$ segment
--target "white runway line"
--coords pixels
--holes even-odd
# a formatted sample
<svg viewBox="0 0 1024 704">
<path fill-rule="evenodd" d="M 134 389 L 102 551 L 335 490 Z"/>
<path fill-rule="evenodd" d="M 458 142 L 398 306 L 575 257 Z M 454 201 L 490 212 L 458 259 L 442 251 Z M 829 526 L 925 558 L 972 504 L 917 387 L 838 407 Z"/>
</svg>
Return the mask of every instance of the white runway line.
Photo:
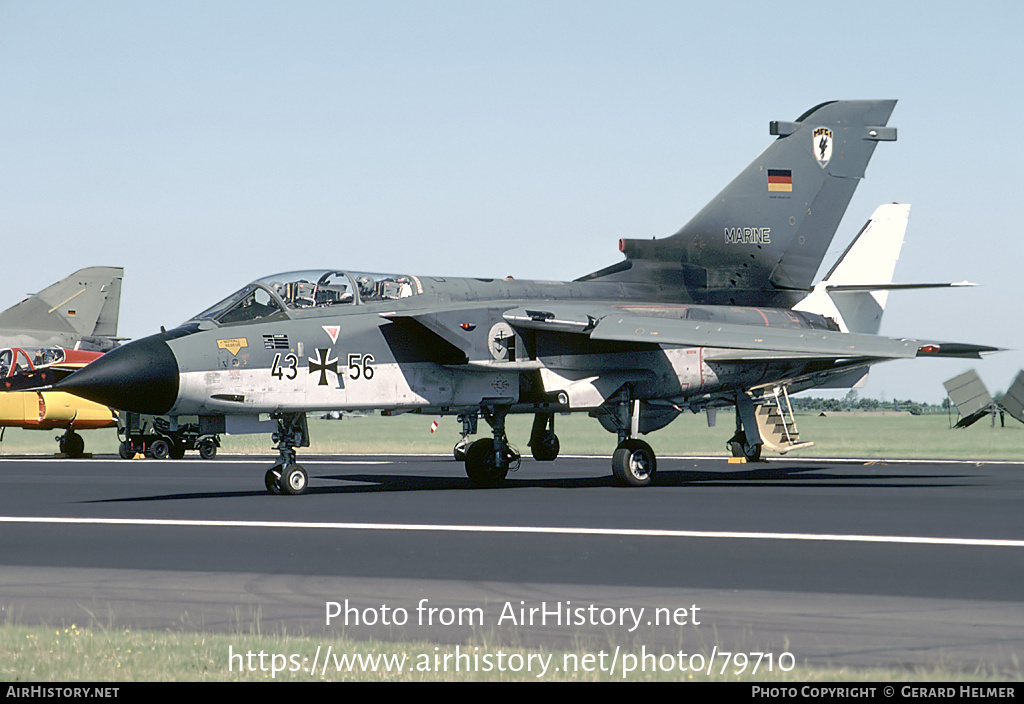
<svg viewBox="0 0 1024 704">
<path fill-rule="evenodd" d="M 370 523 L 337 523 L 270 521 L 150 519 L 31 517 L 0 517 L 1 523 L 132 526 L 197 527 L 296 529 L 397 531 L 484 533 L 579 535 L 637 537 L 694 538 L 752 540 L 819 541 L 986 547 L 1024 547 L 1024 540 L 951 538 L 945 537 L 895 536 L 717 531 L 690 531 L 680 530 L 561 527 L 501 526 Z"/>
</svg>

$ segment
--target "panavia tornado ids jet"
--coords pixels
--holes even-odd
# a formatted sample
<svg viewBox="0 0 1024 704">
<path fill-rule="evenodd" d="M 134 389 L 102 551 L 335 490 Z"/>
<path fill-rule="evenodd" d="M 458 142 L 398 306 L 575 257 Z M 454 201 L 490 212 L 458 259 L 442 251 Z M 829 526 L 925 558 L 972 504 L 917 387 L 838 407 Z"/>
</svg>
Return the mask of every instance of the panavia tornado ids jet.
<svg viewBox="0 0 1024 704">
<path fill-rule="evenodd" d="M 372 409 L 388 414 L 412 412 L 460 416 L 467 436 L 482 416 L 493 434 L 463 447 L 466 471 L 474 486 L 499 486 L 521 459 L 506 437 L 505 422 L 509 413 L 535 414 L 529 445 L 536 460 L 553 460 L 560 449 L 553 422 L 557 413 L 587 412 L 618 437 L 611 468 L 618 484 L 648 485 L 656 474 L 656 452 L 638 436 L 664 427 L 684 411 L 736 407 L 735 452 L 755 459 L 766 442 L 757 411 L 781 392 L 852 382 L 878 361 L 925 356 L 974 356 L 994 348 L 875 337 L 892 270 L 906 223 L 907 205 L 879 211 L 827 279 L 812 290 L 812 281 L 878 141 L 895 141 L 896 130 L 886 125 L 896 101 L 841 101 L 821 104 L 792 122 L 771 122 L 770 131 L 777 139 L 679 232 L 663 239 L 619 241 L 624 261 L 570 282 L 460 278 L 331 269 L 287 273 L 258 279 L 178 327 L 119 347 L 56 386 L 121 410 L 160 415 L 198 415 L 203 432 L 230 432 L 256 426 L 261 413 L 276 423 L 277 462 L 266 472 L 265 484 L 272 493 L 300 494 L 307 489 L 308 475 L 296 461 L 295 448 L 308 446 L 307 412 Z M 861 273 L 875 280 L 850 281 Z"/>
</svg>

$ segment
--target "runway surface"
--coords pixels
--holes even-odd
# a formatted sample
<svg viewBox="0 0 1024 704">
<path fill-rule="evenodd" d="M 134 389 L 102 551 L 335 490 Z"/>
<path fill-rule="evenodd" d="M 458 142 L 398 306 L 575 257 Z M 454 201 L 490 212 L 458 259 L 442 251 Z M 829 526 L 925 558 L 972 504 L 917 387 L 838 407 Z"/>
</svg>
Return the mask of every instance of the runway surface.
<svg viewBox="0 0 1024 704">
<path fill-rule="evenodd" d="M 768 464 L 732 465 L 721 459 L 659 459 L 658 485 L 640 490 L 613 487 L 608 458 L 561 458 L 553 463 L 525 462 L 501 490 L 472 489 L 460 465 L 446 457 L 304 457 L 311 491 L 300 497 L 270 496 L 262 485 L 271 457 L 168 461 L 0 459 L 0 606 L 15 622 L 246 631 L 257 625 L 262 631 L 453 642 L 476 641 L 596 649 L 612 645 L 658 653 L 721 651 L 791 653 L 797 663 L 849 666 L 942 666 L 1018 674 L 1024 650 L 1024 464 L 801 460 L 775 459 Z"/>
</svg>

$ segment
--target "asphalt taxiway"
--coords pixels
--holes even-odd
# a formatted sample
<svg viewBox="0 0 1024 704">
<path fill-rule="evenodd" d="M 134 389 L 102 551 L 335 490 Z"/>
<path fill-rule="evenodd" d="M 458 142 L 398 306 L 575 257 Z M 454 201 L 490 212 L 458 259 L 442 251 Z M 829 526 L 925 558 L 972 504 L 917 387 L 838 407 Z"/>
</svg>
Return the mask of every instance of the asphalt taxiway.
<svg viewBox="0 0 1024 704">
<path fill-rule="evenodd" d="M 304 457 L 311 489 L 300 497 L 271 496 L 261 486 L 271 457 L 221 457 L 211 461 L 0 459 L 0 607 L 16 622 L 228 630 L 261 630 L 451 642 L 474 639 L 561 647 L 644 646 L 662 652 L 719 650 L 791 653 L 798 662 L 852 666 L 942 665 L 995 672 L 1015 671 L 1024 652 L 1024 563 L 1024 465 L 1011 463 L 843 461 L 775 459 L 766 464 L 732 465 L 721 459 L 659 459 L 658 485 L 638 490 L 613 487 L 607 458 L 561 458 L 552 464 L 526 461 L 501 490 L 472 489 L 459 464 L 445 457 L 346 457 Z M 327 622 L 332 607 L 342 612 Z"/>
</svg>

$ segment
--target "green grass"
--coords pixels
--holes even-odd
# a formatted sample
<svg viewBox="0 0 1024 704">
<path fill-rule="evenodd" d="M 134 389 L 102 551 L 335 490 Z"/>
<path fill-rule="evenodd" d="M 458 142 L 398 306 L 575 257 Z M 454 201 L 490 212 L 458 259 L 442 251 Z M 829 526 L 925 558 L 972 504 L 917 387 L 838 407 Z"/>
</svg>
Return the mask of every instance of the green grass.
<svg viewBox="0 0 1024 704">
<path fill-rule="evenodd" d="M 991 460 L 1024 460 L 1024 425 L 1008 418 L 1006 428 L 992 427 L 986 419 L 968 429 L 951 430 L 946 415 L 897 416 L 867 413 L 854 413 L 825 417 L 811 413 L 796 415 L 802 440 L 814 441 L 814 447 L 793 452 L 793 456 Z M 418 453 L 449 454 L 460 435 L 461 425 L 454 417 L 443 417 L 437 432 L 430 434 L 431 415 L 408 414 L 396 417 L 358 416 L 335 420 L 309 419 L 312 447 L 300 450 L 300 454 L 413 454 Z M 681 455 L 726 455 L 725 444 L 735 429 L 732 413 L 720 413 L 716 427 L 708 428 L 704 415 L 684 414 L 664 429 L 644 437 L 660 456 Z M 610 456 L 616 443 L 615 436 L 603 430 L 595 419 L 579 414 L 570 416 L 556 416 L 556 429 L 563 454 Z M 0 447 L 0 455 L 36 454 L 51 455 L 56 451 L 55 431 L 32 431 L 8 428 Z M 274 453 L 269 434 L 222 437 L 222 453 Z M 99 454 L 116 453 L 118 440 L 113 429 L 84 432 L 87 451 Z M 509 416 L 508 437 L 525 455 L 533 416 Z M 487 434 L 487 426 L 480 420 L 480 436 Z"/>
<path fill-rule="evenodd" d="M 573 671 L 564 670 L 566 651 L 527 648 L 490 643 L 485 639 L 458 646 L 461 652 L 479 656 L 479 661 L 465 660 L 471 671 L 454 672 L 456 646 L 420 642 L 396 643 L 338 638 L 277 635 L 243 632 L 232 634 L 135 630 L 123 628 L 72 625 L 31 627 L 8 623 L 0 627 L 0 680 L 9 684 L 22 682 L 289 681 L 668 681 L 761 682 L 893 682 L 1004 681 L 1019 678 L 1019 673 L 968 671 L 943 666 L 893 669 L 860 669 L 796 666 L 788 672 L 762 667 L 755 673 L 750 662 L 744 671 L 730 665 L 723 673 L 721 659 L 712 667 L 712 674 L 672 671 L 622 673 L 621 666 L 613 673 L 580 667 Z M 402 671 L 379 664 L 337 669 L 332 666 L 309 673 L 318 647 L 322 663 L 329 645 L 333 654 L 357 654 L 403 659 Z M 610 662 L 614 645 L 568 652 L 570 662 L 582 663 L 584 656 L 606 652 L 605 662 Z M 533 672 L 521 666 L 519 673 L 511 670 L 532 656 Z M 539 658 L 550 658 L 547 672 L 540 677 Z M 640 653 L 640 646 L 622 648 L 622 655 Z M 483 655 L 490 655 L 490 668 L 485 671 Z"/>
<path fill-rule="evenodd" d="M 794 456 L 987 459 L 1024 459 L 1024 426 L 1011 418 L 1005 428 L 991 428 L 986 420 L 968 429 L 951 430 L 946 415 L 898 416 L 864 413 L 825 417 L 815 414 L 798 415 L 797 420 L 802 439 L 814 441 L 813 447 L 793 452 Z M 338 453 L 450 453 L 462 427 L 455 418 L 445 417 L 433 436 L 429 432 L 431 417 L 411 414 L 393 418 L 355 417 L 337 421 L 310 420 L 311 452 Z M 732 413 L 721 413 L 715 427 L 709 429 L 704 415 L 684 414 L 666 428 L 644 437 L 659 455 L 726 455 L 726 443 L 736 430 Z M 610 456 L 616 444 L 616 436 L 603 430 L 596 420 L 579 414 L 556 417 L 556 429 L 563 454 Z M 532 416 L 511 416 L 508 422 L 509 440 L 526 455 Z M 265 438 L 227 439 L 225 450 L 236 448 L 240 451 L 266 449 L 269 445 Z M 482 420 L 479 428 L 481 436 L 488 431 Z"/>
</svg>

